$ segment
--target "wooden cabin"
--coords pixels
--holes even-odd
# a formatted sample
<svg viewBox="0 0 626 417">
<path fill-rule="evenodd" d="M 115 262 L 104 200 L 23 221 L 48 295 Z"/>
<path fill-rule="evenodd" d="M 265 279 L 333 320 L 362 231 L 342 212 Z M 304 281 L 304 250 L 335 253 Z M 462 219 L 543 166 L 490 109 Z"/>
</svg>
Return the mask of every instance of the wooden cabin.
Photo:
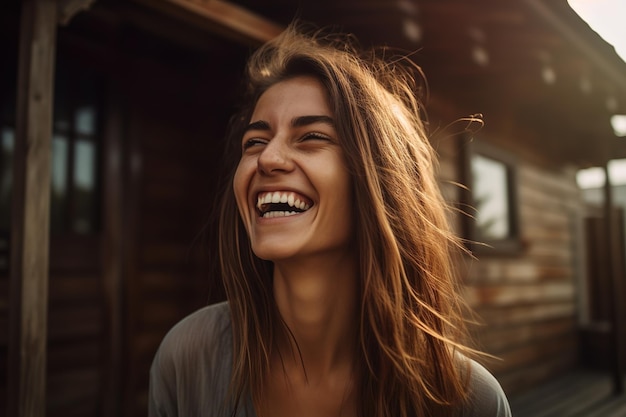
<svg viewBox="0 0 626 417">
<path fill-rule="evenodd" d="M 611 301 L 625 292 L 623 237 L 616 232 L 621 212 L 611 209 L 611 188 L 607 186 L 601 209 L 589 210 L 576 183 L 577 168 L 606 165 L 608 160 L 626 156 L 626 148 L 612 132 L 608 120 L 612 113 L 626 114 L 626 63 L 561 0 L 481 0 L 470 4 L 461 0 L 362 0 L 303 2 L 280 0 L 10 0 L 0 4 L 0 124 L 0 375 L 0 408 L 10 415 L 87 416 L 140 416 L 146 413 L 149 364 L 162 337 L 173 324 L 199 307 L 224 298 L 216 271 L 212 211 L 218 198 L 223 132 L 234 107 L 244 62 L 252 49 L 279 33 L 294 17 L 354 33 L 363 45 L 386 45 L 408 53 L 423 68 L 430 87 L 426 105 L 433 144 L 439 153 L 441 186 L 450 203 L 469 215 L 456 214 L 452 219 L 461 237 L 486 244 L 468 244 L 475 258 L 465 257 L 459 265 L 467 297 L 482 324 L 473 328 L 480 347 L 502 359 L 486 363 L 510 395 L 586 363 L 586 358 L 602 355 L 606 373 L 620 371 L 619 342 L 626 318 Z M 481 113 L 486 125 L 476 132 L 460 119 Z"/>
</svg>

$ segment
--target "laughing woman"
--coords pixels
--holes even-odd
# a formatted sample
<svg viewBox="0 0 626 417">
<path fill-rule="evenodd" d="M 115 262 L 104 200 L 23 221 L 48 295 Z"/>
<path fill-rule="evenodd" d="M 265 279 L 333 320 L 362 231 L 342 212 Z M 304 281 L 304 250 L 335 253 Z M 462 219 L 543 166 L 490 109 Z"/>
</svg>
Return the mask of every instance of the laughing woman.
<svg viewBox="0 0 626 417">
<path fill-rule="evenodd" d="M 241 114 L 234 118 L 229 136 L 236 153 L 231 180 L 221 206 L 219 255 L 228 302 L 207 307 L 182 320 L 164 338 L 151 368 L 149 406 L 151 416 L 223 417 L 236 416 L 280 417 L 333 416 L 409 417 L 426 416 L 510 416 L 508 402 L 498 382 L 480 364 L 468 358 L 473 351 L 464 345 L 462 304 L 457 294 L 450 253 L 459 247 L 446 222 L 446 210 L 433 175 L 433 155 L 420 116 L 423 112 L 414 94 L 416 88 L 411 65 L 360 57 L 345 39 L 303 35 L 292 26 L 279 37 L 259 49 L 248 62 L 247 93 Z"/>
</svg>

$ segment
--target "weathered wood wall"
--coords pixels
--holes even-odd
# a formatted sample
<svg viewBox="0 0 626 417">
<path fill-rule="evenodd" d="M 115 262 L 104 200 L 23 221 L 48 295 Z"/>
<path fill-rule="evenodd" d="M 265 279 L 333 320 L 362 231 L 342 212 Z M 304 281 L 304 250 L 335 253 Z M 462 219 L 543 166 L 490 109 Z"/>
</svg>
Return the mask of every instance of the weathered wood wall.
<svg viewBox="0 0 626 417">
<path fill-rule="evenodd" d="M 144 415 L 147 398 L 147 379 L 149 367 L 157 347 L 167 330 L 184 316 L 209 302 L 211 281 L 204 257 L 216 247 L 206 248 L 202 230 L 217 199 L 217 170 L 222 153 L 219 143 L 225 122 L 222 118 L 226 105 L 220 100 L 228 97 L 229 92 L 221 89 L 228 84 L 228 75 L 205 69 L 213 80 L 203 80 L 204 74 L 192 72 L 193 78 L 183 73 L 167 74 L 168 68 L 161 63 L 133 61 L 130 66 L 131 78 L 136 81 L 127 92 L 129 99 L 127 136 L 129 147 L 130 169 L 129 173 L 126 242 L 127 247 L 125 268 L 127 296 L 124 320 L 127 344 L 124 348 L 128 355 L 127 396 L 133 400 L 137 415 Z"/>
<path fill-rule="evenodd" d="M 100 203 L 100 229 L 90 236 L 55 235 L 51 237 L 50 296 L 48 323 L 47 416 L 145 416 L 148 382 L 148 370 L 160 340 L 173 324 L 197 308 L 222 298 L 217 280 L 210 273 L 206 259 L 216 248 L 202 235 L 218 196 L 218 171 L 222 155 L 222 139 L 227 120 L 233 110 L 233 97 L 238 89 L 242 64 L 247 54 L 247 48 L 182 25 L 157 14 L 141 13 L 131 7 L 117 9 L 106 6 L 79 16 L 59 33 L 59 50 L 75 68 L 94 67 L 105 82 L 99 139 Z M 8 274 L 0 267 L 0 373 L 6 376 Z M 6 381 L 0 381 L 0 416 L 5 412 Z"/>
<path fill-rule="evenodd" d="M 46 400 L 46 416 L 93 416 L 100 415 L 104 348 L 106 344 L 104 331 L 103 302 L 100 271 L 99 248 L 98 239 L 71 239 L 53 238 L 50 253 L 50 262 L 48 323 Z M 6 307 L 8 302 L 7 293 L 8 278 L 4 269 L 0 274 L 0 322 L 3 328 L 0 334 L 0 374 L 4 376 L 0 382 L 0 415 L 4 415 L 6 408 L 6 398 L 7 334 L 6 329 L 8 317 Z"/>
<path fill-rule="evenodd" d="M 538 158 L 532 158 L 532 149 L 516 153 L 514 167 L 517 179 L 518 205 L 521 251 L 507 254 L 476 254 L 476 259 L 466 256 L 460 266 L 461 276 L 465 284 L 465 296 L 481 324 L 472 328 L 478 347 L 501 359 L 485 361 L 486 366 L 497 376 L 507 392 L 521 391 L 538 382 L 572 367 L 578 362 L 578 272 L 578 256 L 585 242 L 580 234 L 581 208 L 581 197 L 575 181 L 575 171 L 570 168 L 553 167 Z M 446 198 L 453 203 L 459 201 L 461 190 L 453 181 L 464 182 L 459 167 L 463 143 L 447 138 L 436 144 L 441 158 L 441 184 Z M 475 135 L 474 141 L 484 140 L 494 133 L 486 127 Z M 463 215 L 458 215 L 452 219 L 460 234 Z M 507 141 L 514 138 L 502 138 L 496 146 L 507 152 Z"/>
<path fill-rule="evenodd" d="M 203 33 L 190 33 L 188 39 L 180 27 L 178 36 L 192 43 L 175 43 L 159 36 L 161 28 L 148 30 L 131 30 L 124 33 L 122 71 L 111 86 L 123 101 L 116 105 L 122 110 L 122 160 L 121 255 L 122 266 L 121 305 L 121 374 L 118 381 L 122 388 L 122 415 L 144 416 L 146 411 L 149 367 L 159 344 L 166 332 L 178 321 L 191 312 L 222 297 L 217 279 L 213 274 L 207 259 L 216 253 L 215 241 L 208 239 L 204 232 L 219 196 L 219 171 L 223 155 L 222 141 L 227 121 L 233 111 L 233 98 L 238 90 L 242 67 L 248 49 L 222 40 L 216 41 Z"/>
<path fill-rule="evenodd" d="M 52 237 L 50 252 L 50 292 L 48 325 L 47 411 L 46 415 L 53 416 L 80 415 L 98 415 L 102 385 L 101 374 L 101 363 L 104 353 L 105 341 L 101 268 L 99 239 L 93 236 L 73 238 Z"/>
<path fill-rule="evenodd" d="M 576 229 L 576 211 L 580 200 L 574 177 L 571 172 L 541 168 L 520 160 L 519 171 L 519 185 L 520 223 L 524 249 L 519 259 L 480 259 L 468 272 L 468 297 L 489 327 L 481 331 L 482 341 L 489 351 L 501 357 L 502 361 L 493 363 L 493 371 L 498 374 L 503 385 L 511 390 L 521 389 L 571 367 L 578 359 L 577 344 L 576 289 L 573 269 L 576 246 L 581 243 L 573 234 Z"/>
</svg>

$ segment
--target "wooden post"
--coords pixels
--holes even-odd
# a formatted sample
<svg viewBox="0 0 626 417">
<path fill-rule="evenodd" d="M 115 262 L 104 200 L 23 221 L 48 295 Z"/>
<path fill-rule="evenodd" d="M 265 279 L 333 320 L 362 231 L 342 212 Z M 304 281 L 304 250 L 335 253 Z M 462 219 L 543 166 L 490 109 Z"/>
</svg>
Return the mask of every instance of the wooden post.
<svg viewBox="0 0 626 417">
<path fill-rule="evenodd" d="M 14 159 L 11 259 L 10 309 L 8 371 L 8 416 L 19 417 L 37 417 L 45 415 L 47 317 L 48 295 L 48 272 L 51 151 L 53 88 L 57 18 L 57 2 L 53 0 L 23 0 L 20 33 L 16 124 L 16 139 Z"/>
<path fill-rule="evenodd" d="M 619 395 L 624 392 L 621 338 L 621 334 L 622 320 L 620 312 L 621 301 L 620 280 L 622 279 L 623 269 L 622 261 L 624 258 L 624 253 L 622 253 L 623 245 L 617 238 L 622 235 L 618 231 L 618 227 L 623 227 L 618 220 L 613 204 L 613 192 L 607 163 L 604 167 L 605 175 L 604 202 L 606 233 L 609 263 L 608 267 L 609 279 L 611 289 L 610 300 L 607 300 L 610 306 L 611 322 L 611 332 L 610 336 L 611 344 L 611 357 L 609 361 L 611 364 L 611 373 L 613 381 L 613 391 L 615 395 Z"/>
<path fill-rule="evenodd" d="M 123 376 L 123 334 L 124 326 L 122 314 L 123 308 L 123 281 L 124 267 L 123 262 L 124 238 L 123 215 L 124 211 L 123 160 L 123 133 L 124 116 L 122 87 L 116 73 L 115 81 L 109 88 L 109 97 L 104 114 L 107 119 L 103 133 L 104 144 L 103 166 L 102 177 L 104 178 L 103 243 L 103 291 L 105 298 L 106 330 L 107 345 L 103 371 L 103 402 L 101 410 L 101 417 L 111 417 L 125 415 L 122 411 L 122 394 L 125 383 Z M 119 64 L 116 71 L 121 71 Z"/>
</svg>

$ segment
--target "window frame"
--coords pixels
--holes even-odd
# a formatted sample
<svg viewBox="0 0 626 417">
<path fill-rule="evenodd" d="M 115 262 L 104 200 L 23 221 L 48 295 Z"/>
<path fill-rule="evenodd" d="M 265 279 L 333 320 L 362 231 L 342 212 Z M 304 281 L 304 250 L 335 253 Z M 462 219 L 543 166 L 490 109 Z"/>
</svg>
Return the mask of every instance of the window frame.
<svg viewBox="0 0 626 417">
<path fill-rule="evenodd" d="M 511 153 L 480 140 L 464 137 L 462 141 L 461 164 L 461 172 L 462 182 L 465 186 L 461 194 L 462 218 L 462 233 L 467 248 L 472 254 L 489 255 L 516 255 L 522 250 L 522 244 L 520 231 L 517 165 L 517 159 Z M 505 168 L 506 180 L 506 199 L 508 207 L 507 223 L 509 232 L 507 238 L 497 239 L 489 239 L 479 234 L 475 217 L 477 212 L 475 198 L 473 190 L 475 178 L 472 169 L 472 159 L 475 154 L 502 164 Z"/>
</svg>

